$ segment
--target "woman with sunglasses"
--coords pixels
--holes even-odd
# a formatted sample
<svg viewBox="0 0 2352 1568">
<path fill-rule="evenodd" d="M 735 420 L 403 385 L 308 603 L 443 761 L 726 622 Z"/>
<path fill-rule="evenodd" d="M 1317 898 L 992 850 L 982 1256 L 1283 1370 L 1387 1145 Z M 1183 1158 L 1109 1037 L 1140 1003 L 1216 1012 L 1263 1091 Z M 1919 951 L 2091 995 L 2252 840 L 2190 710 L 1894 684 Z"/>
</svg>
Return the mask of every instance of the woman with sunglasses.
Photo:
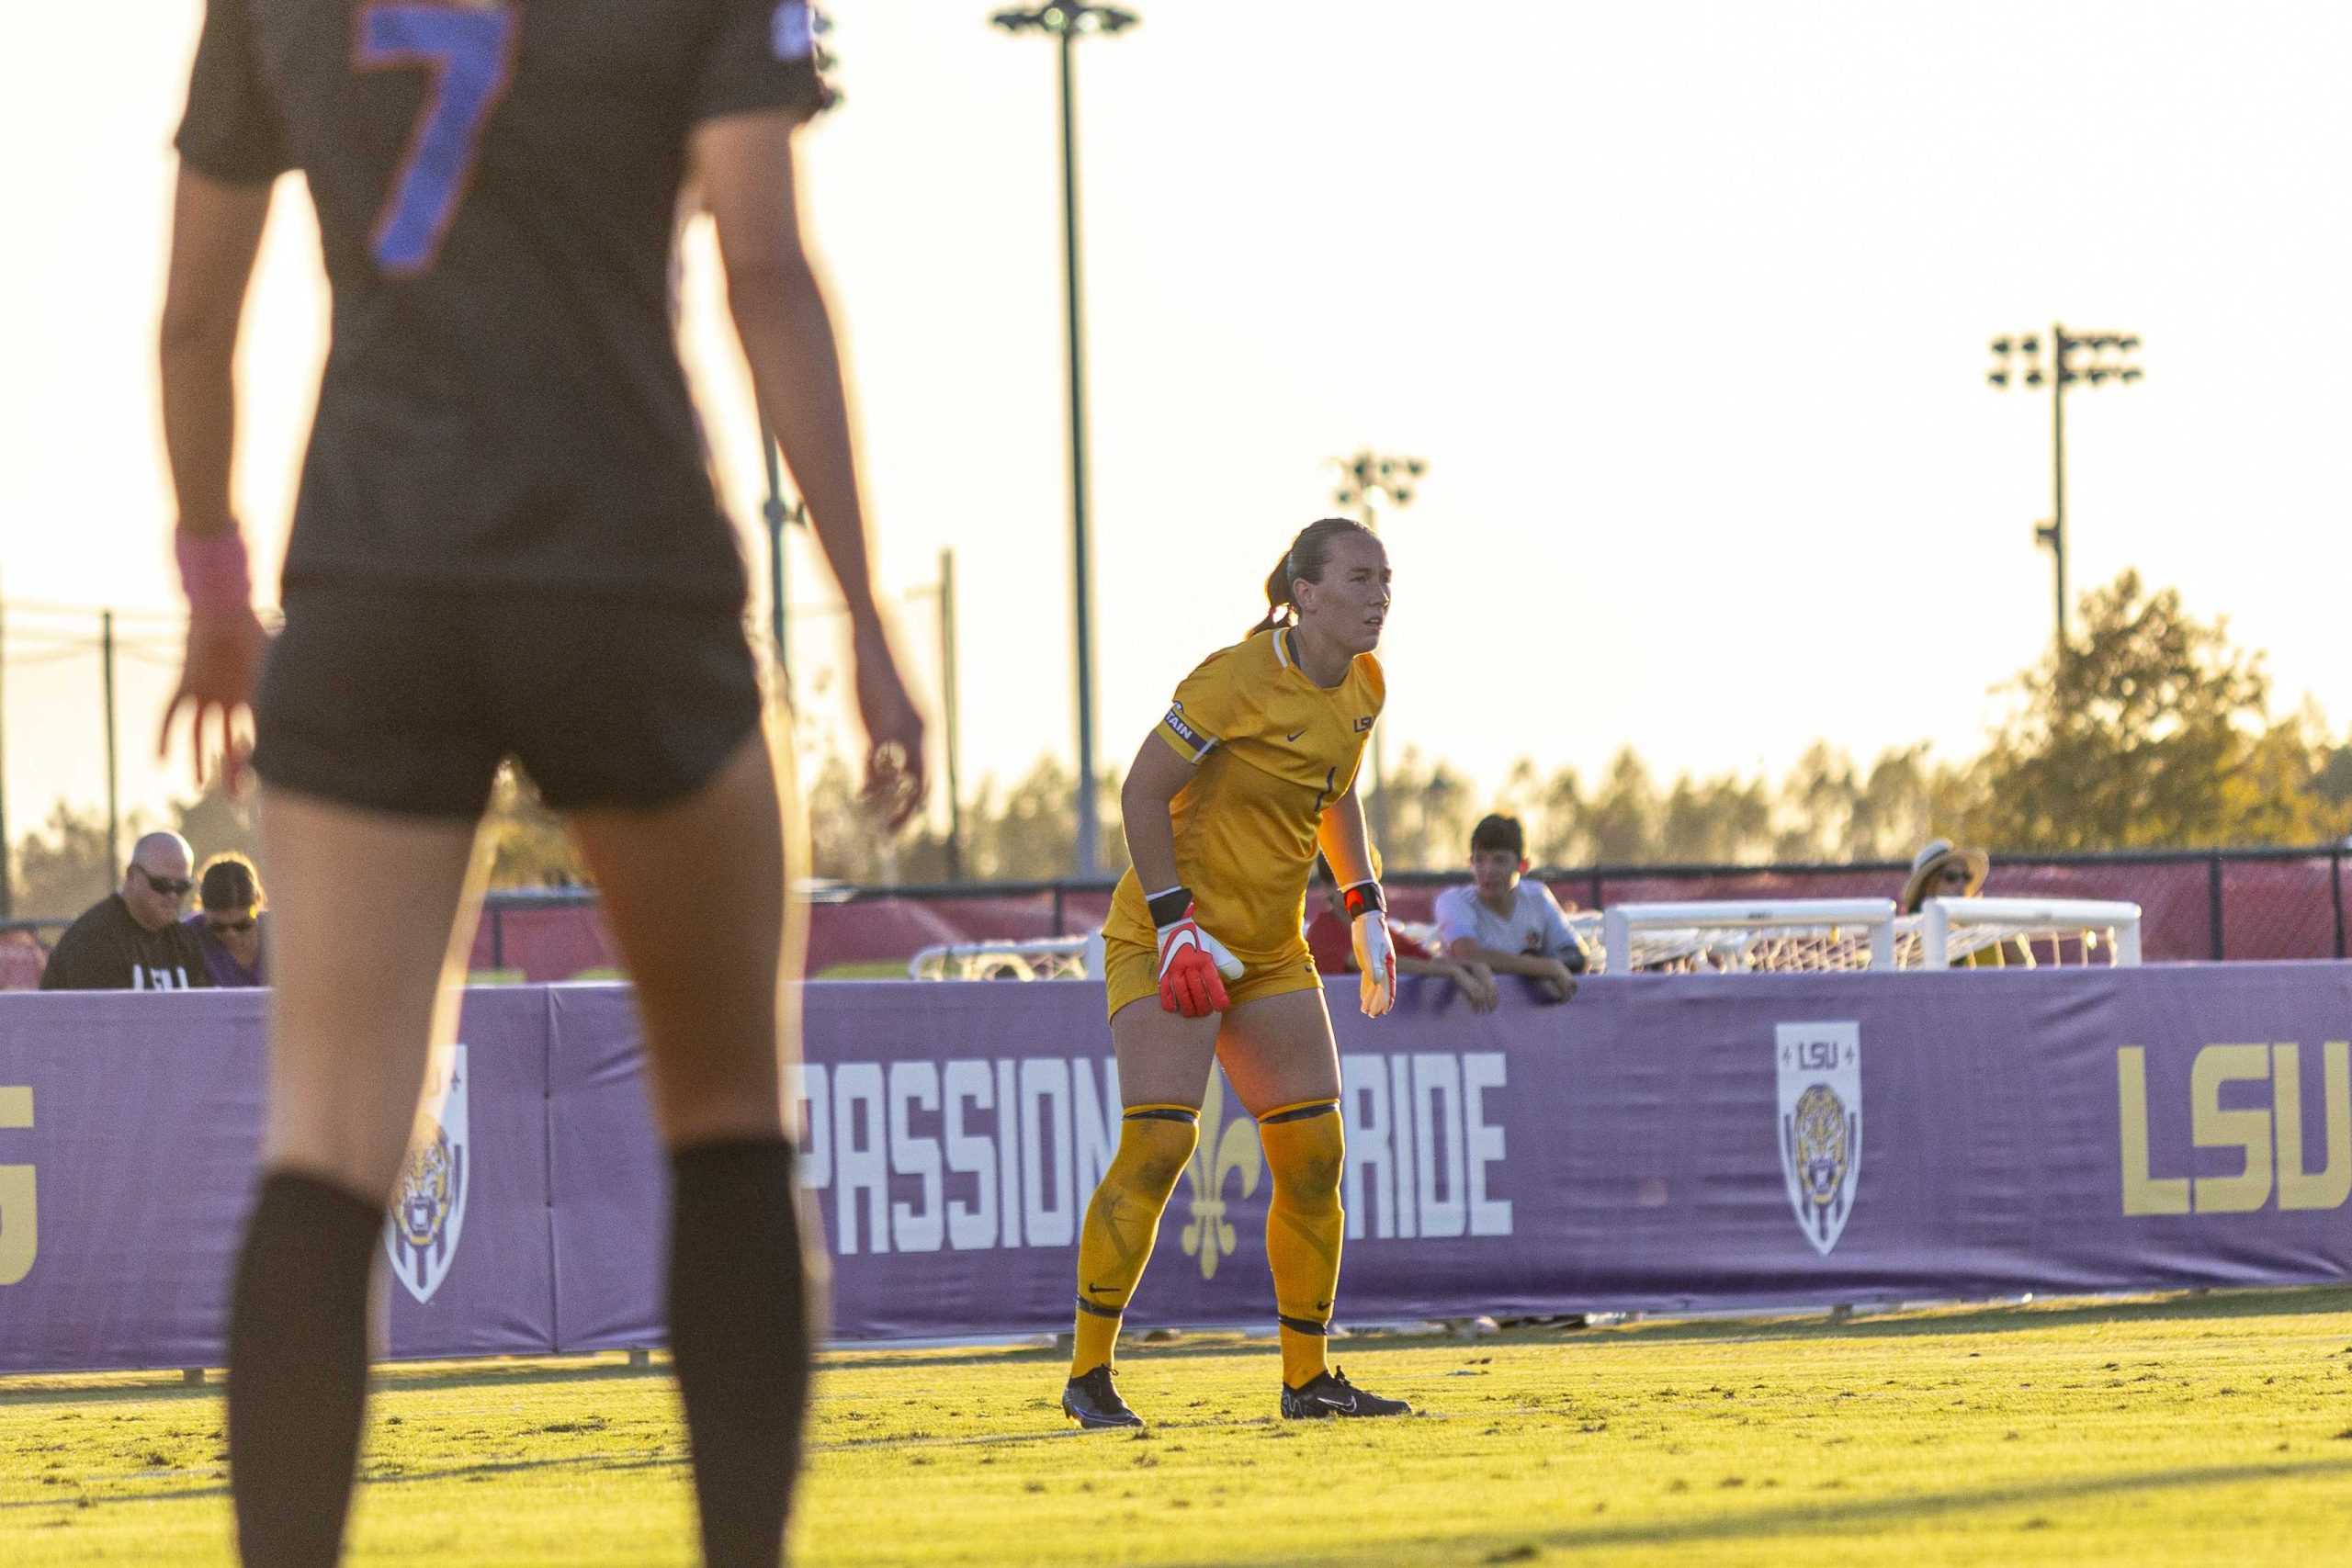
<svg viewBox="0 0 2352 1568">
<path fill-rule="evenodd" d="M 1900 915 L 1918 915 L 1928 897 L 1971 898 L 1978 896 L 1989 874 L 1989 854 L 1981 849 L 1963 848 L 1941 838 L 1929 840 L 1915 856 L 1897 902 Z M 1976 949 L 1951 962 L 1952 967 L 2034 967 L 2036 963 L 2030 944 L 2023 938 L 2007 938 Z"/>
<path fill-rule="evenodd" d="M 729 303 L 763 422 L 782 445 L 848 608 L 872 789 L 895 826 L 921 802 L 923 737 L 868 576 L 865 525 L 830 310 L 797 225 L 793 133 L 824 105 L 808 8 L 795 0 L 640 0 L 625 6 L 210 0 L 190 79 L 162 335 L 164 423 L 179 513 L 175 545 L 191 609 L 186 668 L 165 725 L 190 707 L 196 743 L 229 752 L 232 715 L 252 704 L 263 853 L 273 885 L 269 1081 L 262 1182 L 231 1291 L 227 1441 L 240 1550 L 252 1563 L 330 1563 L 338 1556 L 365 1413 L 369 1268 L 433 1056 L 450 1042 L 489 861 L 478 827 L 503 758 L 515 757 L 568 823 L 637 987 L 654 1114 L 673 1174 L 667 1315 L 709 1563 L 777 1562 L 805 1411 L 810 1321 L 785 1089 L 793 1021 L 783 1002 L 788 874 L 806 864 L 741 615 L 748 589 L 737 534 L 715 495 L 670 315 L 675 222 L 689 185 L 714 220 Z M 230 491 L 236 331 L 276 177 L 294 167 L 306 176 L 333 294 L 333 334 L 284 565 L 284 629 L 266 656 Z"/>
<path fill-rule="evenodd" d="M 184 923 L 198 935 L 200 953 L 213 985 L 221 987 L 255 987 L 265 986 L 263 912 L 266 901 L 255 867 L 243 855 L 225 852 L 208 860 L 197 875 L 198 908 Z"/>
</svg>

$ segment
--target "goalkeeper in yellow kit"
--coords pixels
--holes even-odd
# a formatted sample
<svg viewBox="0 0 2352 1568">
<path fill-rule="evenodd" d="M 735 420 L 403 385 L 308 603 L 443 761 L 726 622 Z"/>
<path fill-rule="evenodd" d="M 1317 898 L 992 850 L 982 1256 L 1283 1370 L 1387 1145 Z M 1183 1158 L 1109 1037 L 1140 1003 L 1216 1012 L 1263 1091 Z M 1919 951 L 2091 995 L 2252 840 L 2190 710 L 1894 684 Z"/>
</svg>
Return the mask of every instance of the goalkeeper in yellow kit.
<svg viewBox="0 0 2352 1568">
<path fill-rule="evenodd" d="M 1391 597 L 1385 551 L 1367 527 L 1336 517 L 1309 525 L 1286 550 L 1267 581 L 1269 614 L 1246 640 L 1210 656 L 1179 686 L 1171 711 L 1137 750 L 1122 793 L 1132 868 L 1117 886 L 1104 930 L 1108 1006 L 1124 1105 L 1119 1148 L 1088 1207 L 1080 1238 L 1075 1350 L 1062 1407 L 1084 1427 L 1141 1426 L 1112 1384 L 1112 1359 L 1119 1324 L 1151 1251 L 1161 1213 L 1196 1144 L 1198 1115 L 1214 1062 L 1221 1061 L 1240 1101 L 1257 1120 L 1273 1185 L 1266 1234 L 1283 1357 L 1282 1416 L 1293 1418 L 1408 1414 L 1409 1405 L 1355 1388 L 1327 1363 L 1326 1348 L 1344 1232 L 1340 1066 L 1319 975 L 1303 938 L 1303 896 L 1318 846 L 1342 886 L 1360 969 L 1362 1010 L 1377 1018 L 1394 1003 L 1395 957 L 1354 777 L 1385 692 L 1375 648 Z"/>
</svg>

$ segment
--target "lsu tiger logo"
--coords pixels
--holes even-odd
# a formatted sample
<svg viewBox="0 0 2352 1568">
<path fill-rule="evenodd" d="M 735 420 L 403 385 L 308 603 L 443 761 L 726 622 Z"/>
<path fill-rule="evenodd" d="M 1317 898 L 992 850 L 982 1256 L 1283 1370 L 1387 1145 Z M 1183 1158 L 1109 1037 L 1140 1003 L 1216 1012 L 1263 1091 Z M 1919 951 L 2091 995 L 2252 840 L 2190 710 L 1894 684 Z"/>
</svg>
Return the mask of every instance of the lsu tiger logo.
<svg viewBox="0 0 2352 1568">
<path fill-rule="evenodd" d="M 395 1278 L 415 1301 L 427 1303 L 449 1273 L 460 1241 L 469 1188 L 467 1047 L 457 1043 L 439 1059 L 394 1197 L 385 1232 L 385 1244 Z"/>
<path fill-rule="evenodd" d="M 1852 1213 L 1858 1190 L 1862 1139 L 1859 1025 L 1852 1021 L 1783 1023 L 1777 1026 L 1779 1145 L 1787 1192 L 1800 1228 L 1817 1253 L 1826 1257 L 1834 1249 Z"/>
</svg>

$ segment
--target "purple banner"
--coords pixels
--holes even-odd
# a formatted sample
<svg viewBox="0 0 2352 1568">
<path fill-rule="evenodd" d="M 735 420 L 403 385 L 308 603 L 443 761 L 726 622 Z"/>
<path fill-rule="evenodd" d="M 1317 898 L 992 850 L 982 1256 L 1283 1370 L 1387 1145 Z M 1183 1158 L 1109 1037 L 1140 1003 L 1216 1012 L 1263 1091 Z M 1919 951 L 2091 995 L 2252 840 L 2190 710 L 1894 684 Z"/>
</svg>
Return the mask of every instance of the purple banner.
<svg viewBox="0 0 2352 1568">
<path fill-rule="evenodd" d="M 1349 1122 L 1342 1322 L 1600 1308 L 1703 1308 L 2352 1278 L 2352 965 L 2315 963 L 2055 972 L 1656 977 L 1595 981 L 1565 1009 L 1510 998 L 1498 1014 L 1473 1018 L 1448 989 L 1408 983 L 1396 1013 L 1374 1023 L 1334 989 Z M 1077 1223 L 1117 1138 L 1118 1089 L 1096 986 L 874 984 L 806 987 L 805 1185 L 831 1253 L 833 1336 L 865 1340 L 1066 1328 Z M 229 1259 L 250 1193 L 260 1113 L 259 994 L 0 996 L 0 1370 L 217 1363 Z M 435 1093 L 435 1134 L 410 1162 L 385 1236 L 390 1351 L 417 1357 L 657 1344 L 667 1177 L 642 1098 L 634 1010 L 622 987 L 477 990 Z M 1173 1199 L 1130 1323 L 1266 1325 L 1272 1312 L 1262 1243 L 1269 1180 L 1254 1126 L 1219 1078 L 1204 1109 L 1200 1149 Z"/>
</svg>

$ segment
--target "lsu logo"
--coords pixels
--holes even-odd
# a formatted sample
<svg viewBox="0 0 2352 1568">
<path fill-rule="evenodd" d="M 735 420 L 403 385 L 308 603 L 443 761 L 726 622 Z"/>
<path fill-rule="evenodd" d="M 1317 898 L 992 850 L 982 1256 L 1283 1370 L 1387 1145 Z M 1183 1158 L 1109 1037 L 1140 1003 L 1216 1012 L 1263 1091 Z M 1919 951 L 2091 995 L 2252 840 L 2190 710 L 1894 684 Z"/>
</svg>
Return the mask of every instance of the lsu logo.
<svg viewBox="0 0 2352 1568">
<path fill-rule="evenodd" d="M 1204 1279 L 1213 1279 L 1222 1258 L 1236 1251 L 1238 1238 L 1236 1227 L 1226 1216 L 1224 1187 L 1228 1176 L 1240 1177 L 1240 1198 L 1253 1196 L 1262 1173 L 1262 1156 L 1256 1123 L 1246 1114 L 1227 1123 L 1224 1119 L 1225 1085 L 1222 1071 L 1211 1075 L 1201 1111 L 1200 1134 L 1186 1172 L 1191 1187 L 1189 1219 L 1179 1238 L 1185 1254 L 1197 1256 Z"/>
<path fill-rule="evenodd" d="M 0 1164 L 0 1287 L 19 1283 L 30 1271 L 38 1255 L 37 1169 L 33 1164 Z M 0 1130 L 30 1130 L 34 1125 L 34 1097 L 32 1086 L 0 1086 Z"/>
<path fill-rule="evenodd" d="M 1353 730 L 1357 733 L 1363 733 L 1371 730 L 1374 721 L 1373 716 L 1361 716 L 1354 720 Z"/>
<path fill-rule="evenodd" d="M 2237 1170 L 2194 1172 L 2180 1150 L 2181 1108 L 2177 1101 L 2151 1109 L 2146 1048 L 2129 1045 L 2117 1049 L 2122 1213 L 2128 1216 L 2254 1213 L 2274 1204 L 2278 1211 L 2338 1210 L 2352 1201 L 2352 1043 L 2339 1040 L 2322 1043 L 2313 1084 L 2300 1043 L 2215 1043 L 2199 1047 L 2189 1064 L 2187 1127 L 2190 1150 L 2229 1150 L 2235 1157 Z M 2157 1161 L 2151 1149 L 2161 1141 L 2170 1160 Z M 2170 1164 L 2177 1174 L 2157 1174 L 2158 1164 Z"/>
<path fill-rule="evenodd" d="M 1787 1192 L 1800 1227 L 1817 1253 L 1826 1257 L 1834 1249 L 1851 1213 L 1858 1188 L 1862 1129 L 1858 1023 L 1849 1021 L 1779 1024 L 1777 1030 L 1781 1158 Z"/>
<path fill-rule="evenodd" d="M 389 1216 L 384 1239 L 395 1278 L 415 1301 L 427 1303 L 449 1273 L 460 1239 L 469 1186 L 467 1047 L 457 1043 L 439 1060 Z"/>
</svg>

